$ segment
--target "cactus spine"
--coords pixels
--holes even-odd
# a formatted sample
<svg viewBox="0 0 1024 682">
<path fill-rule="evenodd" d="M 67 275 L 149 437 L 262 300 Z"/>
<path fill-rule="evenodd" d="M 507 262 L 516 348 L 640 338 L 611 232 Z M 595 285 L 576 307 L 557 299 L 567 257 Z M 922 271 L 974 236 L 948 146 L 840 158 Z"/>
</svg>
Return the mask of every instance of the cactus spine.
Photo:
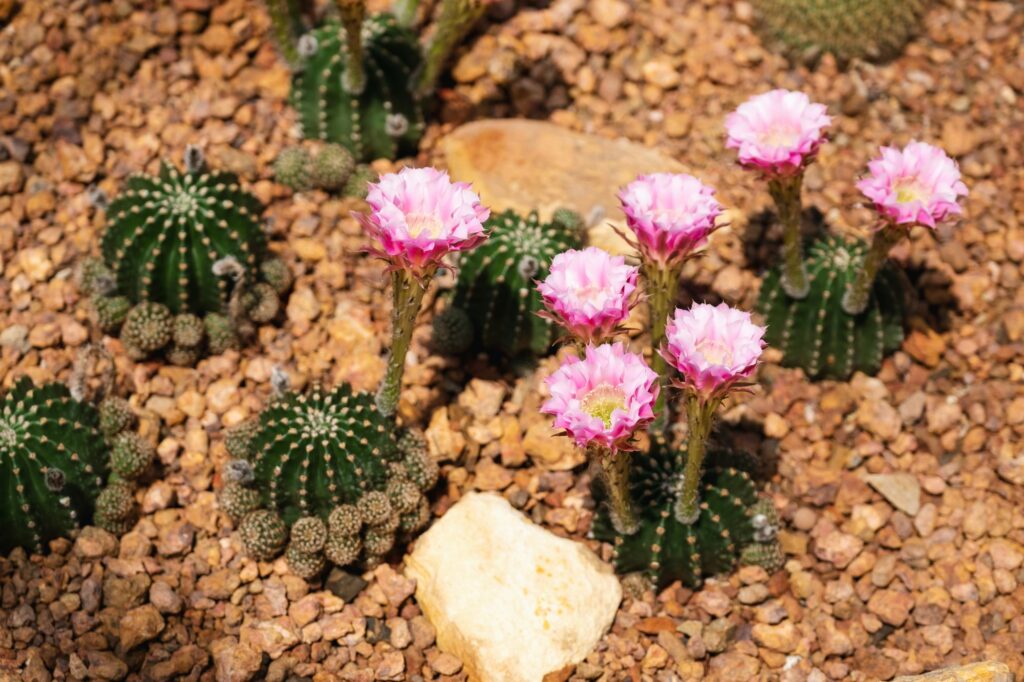
<svg viewBox="0 0 1024 682">
<path fill-rule="evenodd" d="M 562 222 L 542 223 L 535 212 L 524 218 L 511 211 L 493 215 L 485 225 L 490 234 L 487 242 L 461 256 L 457 283 L 450 300 L 450 306 L 465 311 L 476 326 L 476 343 L 479 348 L 512 356 L 525 352 L 543 354 L 548 351 L 559 333 L 556 327 L 535 314 L 543 309 L 543 301 L 533 282 L 546 278 L 552 260 L 558 253 L 582 246 L 581 235 L 572 224 Z"/>
<path fill-rule="evenodd" d="M 350 16 L 347 10 L 343 15 L 344 23 L 332 22 L 304 36 L 298 43 L 303 62 L 293 78 L 291 98 L 299 116 L 304 137 L 338 143 L 348 148 L 357 160 L 369 161 L 379 158 L 392 158 L 414 152 L 425 127 L 421 104 L 413 91 L 412 77 L 421 65 L 420 50 L 414 35 L 386 13 L 365 18 Z M 353 25 L 362 29 L 352 31 Z M 345 6 L 359 3 L 345 2 Z"/>
<path fill-rule="evenodd" d="M 770 271 L 762 284 L 759 307 L 767 323 L 766 341 L 783 352 L 783 365 L 803 368 L 809 378 L 847 379 L 855 370 L 871 374 L 877 373 L 885 356 L 899 348 L 903 338 L 903 324 L 909 291 L 903 274 L 891 261 L 882 266 L 876 278 L 865 310 L 855 316 L 844 311 L 842 304 L 843 297 L 861 268 L 868 247 L 862 241 L 849 241 L 837 236 L 825 236 L 811 246 L 806 263 L 810 288 L 808 295 L 800 300 L 789 298 L 782 289 L 778 270 Z"/>
<path fill-rule="evenodd" d="M 283 551 L 296 573 L 306 578 L 316 574 L 326 561 L 343 565 L 358 561 L 374 564 L 394 545 L 398 535 L 415 532 L 430 518 L 423 493 L 436 483 L 438 471 L 419 439 L 408 435 L 398 440 L 393 423 L 379 413 L 370 394 L 354 393 L 347 384 L 330 391 L 318 387 L 305 394 L 287 393 L 263 411 L 257 422 L 244 424 L 229 433 L 226 443 L 230 454 L 251 464 L 252 482 L 244 483 L 244 476 L 235 475 L 221 495 L 221 503 L 233 518 L 242 517 L 239 526 L 244 544 L 255 557 L 269 559 Z M 259 509 L 249 509 L 255 500 L 244 490 L 260 491 Z M 324 526 L 326 535 L 321 540 L 320 527 Z"/>
</svg>

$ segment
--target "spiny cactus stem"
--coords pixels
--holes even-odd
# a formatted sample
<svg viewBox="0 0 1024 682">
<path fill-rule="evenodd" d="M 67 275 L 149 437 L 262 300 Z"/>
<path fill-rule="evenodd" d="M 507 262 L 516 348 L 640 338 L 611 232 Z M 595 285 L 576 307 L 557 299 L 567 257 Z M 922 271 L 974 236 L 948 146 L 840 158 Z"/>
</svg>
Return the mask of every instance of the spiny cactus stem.
<svg viewBox="0 0 1024 682">
<path fill-rule="evenodd" d="M 886 260 L 889 252 L 903 237 L 906 233 L 906 229 L 895 225 L 886 225 L 875 232 L 870 248 L 864 258 L 862 267 L 843 295 L 842 304 L 844 311 L 852 315 L 860 314 L 866 309 L 877 273 Z"/>
<path fill-rule="evenodd" d="M 773 178 L 769 180 L 769 191 L 776 205 L 783 228 L 783 256 L 782 287 L 791 298 L 802 299 L 808 295 L 809 283 L 803 257 L 801 233 L 801 191 L 803 174 L 801 172 L 793 176 Z"/>
<path fill-rule="evenodd" d="M 617 533 L 621 535 L 632 535 L 640 528 L 629 493 L 629 472 L 631 460 L 631 451 L 614 451 L 606 447 L 592 446 L 589 455 L 600 464 L 601 474 L 609 495 L 609 503 L 610 517 Z"/>
<path fill-rule="evenodd" d="M 677 500 L 674 512 L 679 523 L 692 524 L 698 520 L 700 512 L 699 490 L 707 442 L 713 422 L 715 412 L 722 399 L 705 400 L 693 394 L 688 394 L 686 400 L 688 427 L 688 442 L 687 457 L 684 469 L 681 492 Z"/>
<path fill-rule="evenodd" d="M 656 263 L 643 262 L 641 269 L 644 287 L 648 299 L 651 334 L 652 358 L 652 367 L 659 376 L 661 389 L 654 408 L 656 417 L 651 427 L 653 433 L 663 433 L 671 421 L 667 399 L 672 370 L 659 351 L 665 340 L 665 332 L 668 318 L 677 300 L 682 263 L 669 266 Z"/>
<path fill-rule="evenodd" d="M 347 92 L 354 95 L 362 93 L 365 87 L 365 70 L 362 37 L 362 29 L 366 13 L 366 0 L 337 0 L 342 23 L 346 36 L 347 45 L 346 54 L 347 62 L 342 85 Z"/>
<path fill-rule="evenodd" d="M 423 96 L 429 95 L 434 89 L 442 69 L 455 46 L 462 40 L 472 27 L 484 14 L 486 7 L 484 0 L 443 0 L 441 11 L 435 31 L 426 48 L 424 65 L 418 87 L 418 95 Z"/>
<path fill-rule="evenodd" d="M 392 345 L 385 377 L 378 390 L 376 401 L 377 407 L 383 415 L 390 416 L 395 413 L 399 399 L 406 356 L 410 346 L 415 320 L 420 310 L 426 286 L 408 271 L 396 270 L 393 275 Z M 433 273 L 429 273 L 423 278 L 423 282 L 428 282 Z"/>
<path fill-rule="evenodd" d="M 299 5 L 298 0 L 266 0 L 266 5 L 271 22 L 271 26 L 278 49 L 281 55 L 290 66 L 294 67 L 300 63 L 300 57 L 297 47 L 296 32 L 301 25 L 299 17 Z"/>
</svg>

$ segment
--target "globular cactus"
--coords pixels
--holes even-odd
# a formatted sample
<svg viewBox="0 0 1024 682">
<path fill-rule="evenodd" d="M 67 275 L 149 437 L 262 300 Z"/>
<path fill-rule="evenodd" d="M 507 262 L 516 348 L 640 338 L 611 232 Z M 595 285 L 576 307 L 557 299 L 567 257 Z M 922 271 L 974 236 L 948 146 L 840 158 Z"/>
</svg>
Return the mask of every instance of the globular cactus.
<svg viewBox="0 0 1024 682">
<path fill-rule="evenodd" d="M 276 181 L 296 191 L 303 191 L 312 188 L 312 157 L 308 151 L 302 147 L 296 146 L 290 146 L 283 149 L 276 158 L 273 167 Z"/>
<path fill-rule="evenodd" d="M 348 50 L 345 29 L 340 23 L 332 21 L 301 38 L 297 47 L 303 60 L 293 79 L 291 100 L 298 113 L 304 137 L 338 143 L 348 148 L 357 160 L 368 161 L 414 153 L 425 128 L 422 108 L 414 90 L 413 76 L 421 66 L 421 52 L 415 36 L 387 13 L 366 17 L 360 32 L 363 69 L 365 76 L 362 88 L 348 87 Z"/>
<path fill-rule="evenodd" d="M 100 430 L 100 414 L 91 404 L 73 399 L 68 388 L 60 384 L 49 384 L 36 388 L 28 378 L 21 378 L 7 393 L 0 407 L 0 482 L 0 556 L 19 546 L 41 552 L 44 543 L 92 521 L 95 502 L 101 491 L 107 471 L 108 447 Z"/>
<path fill-rule="evenodd" d="M 460 355 L 468 351 L 472 347 L 474 336 L 473 323 L 467 312 L 459 308 L 449 306 L 437 314 L 432 321 L 432 345 L 437 352 L 449 356 Z"/>
<path fill-rule="evenodd" d="M 263 209 L 256 198 L 241 188 L 233 174 L 209 171 L 199 151 L 191 146 L 186 152 L 184 173 L 165 161 L 158 177 L 135 175 L 128 180 L 126 191 L 112 202 L 107 213 L 110 223 L 102 241 L 102 260 L 91 259 L 82 265 L 82 290 L 92 296 L 98 324 L 105 332 L 119 332 L 130 356 L 139 360 L 162 350 L 175 364 L 192 364 L 208 349 L 215 352 L 237 344 L 237 339 L 211 338 L 209 316 L 226 316 L 235 333 L 268 320 L 279 309 L 282 290 L 265 272 L 287 269 L 282 262 L 267 257 L 265 240 L 258 217 Z M 268 292 L 276 292 L 271 302 Z"/>
<path fill-rule="evenodd" d="M 369 566 L 377 562 L 392 548 L 399 536 L 413 533 L 429 521 L 429 507 L 423 494 L 437 482 L 438 471 L 421 438 L 409 433 L 397 438 L 393 422 L 381 416 L 370 394 L 354 393 L 347 384 L 330 391 L 317 387 L 305 394 L 286 392 L 264 410 L 258 419 L 238 425 L 225 436 L 225 447 L 234 459 L 225 472 L 227 483 L 220 496 L 221 507 L 239 524 L 243 543 L 256 558 L 269 559 L 283 552 L 296 574 L 307 578 L 318 574 L 327 562 L 344 565 L 362 561 Z M 251 481 L 244 471 L 250 466 Z"/>
<path fill-rule="evenodd" d="M 853 59 L 887 59 L 897 56 L 904 46 L 921 29 L 923 16 L 931 4 L 930 0 L 756 0 L 754 4 L 757 15 L 758 30 L 768 43 L 780 43 L 784 50 L 797 57 L 816 57 L 824 53 L 832 53 L 841 64 Z"/>
<path fill-rule="evenodd" d="M 475 343 L 477 348 L 513 356 L 526 352 L 546 354 L 560 332 L 553 324 L 537 315 L 545 307 L 534 282 L 545 279 L 553 257 L 564 250 L 581 247 L 581 234 L 570 221 L 543 223 L 534 212 L 524 218 L 510 210 L 492 216 L 485 225 L 491 235 L 484 244 L 463 254 L 458 265 L 458 279 L 448 305 L 465 312 L 475 325 Z M 435 337 L 441 344 L 445 339 Z"/>
<path fill-rule="evenodd" d="M 601 504 L 593 527 L 594 537 L 614 543 L 614 564 L 619 573 L 642 573 L 660 589 L 676 580 L 689 587 L 699 587 L 704 578 L 732 570 L 743 554 L 751 564 L 763 557 L 780 557 L 774 535 L 775 526 L 771 526 L 752 480 L 747 473 L 735 468 L 710 468 L 705 472 L 698 520 L 693 524 L 680 523 L 675 514 L 676 501 L 680 491 L 686 454 L 684 449 L 672 449 L 659 439 L 655 441 L 647 455 L 634 458 L 630 478 L 631 495 L 639 517 L 639 530 L 627 536 L 617 534 L 608 515 L 607 505 Z M 773 571 L 777 566 L 765 559 L 762 565 Z M 716 455 L 713 451 L 708 455 L 713 464 Z M 601 500 L 603 491 L 595 490 L 595 495 Z"/>
<path fill-rule="evenodd" d="M 348 180 L 355 168 L 355 162 L 352 155 L 347 148 L 339 144 L 327 144 L 320 149 L 312 161 L 312 183 L 317 187 L 329 191 L 341 189 Z"/>
<path fill-rule="evenodd" d="M 842 309 L 841 301 L 848 285 L 855 279 L 867 250 L 866 243 L 826 235 L 809 248 L 806 265 L 810 287 L 808 295 L 799 300 L 789 298 L 782 289 L 778 269 L 768 273 L 763 281 L 758 306 L 765 318 L 767 329 L 764 340 L 783 352 L 783 365 L 803 368 L 809 378 L 847 379 L 855 370 L 870 374 L 877 373 L 885 356 L 899 348 L 904 336 L 904 320 L 909 290 L 905 276 L 897 266 L 890 262 L 883 266 L 877 275 L 867 308 L 859 315 L 850 315 Z"/>
</svg>

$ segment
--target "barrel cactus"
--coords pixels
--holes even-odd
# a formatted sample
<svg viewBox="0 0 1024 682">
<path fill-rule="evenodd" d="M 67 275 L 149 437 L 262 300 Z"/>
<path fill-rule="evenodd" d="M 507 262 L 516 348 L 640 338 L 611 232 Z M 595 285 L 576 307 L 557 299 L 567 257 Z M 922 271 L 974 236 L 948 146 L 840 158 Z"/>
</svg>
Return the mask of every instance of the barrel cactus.
<svg viewBox="0 0 1024 682">
<path fill-rule="evenodd" d="M 457 283 L 449 301 L 450 308 L 465 312 L 474 325 L 474 347 L 513 356 L 526 352 L 540 355 L 548 351 L 560 332 L 553 324 L 537 315 L 545 307 L 534 282 L 545 278 L 553 258 L 559 253 L 582 245 L 582 234 L 577 228 L 571 212 L 561 212 L 562 219 L 546 223 L 541 221 L 535 212 L 524 218 L 510 210 L 492 215 L 485 225 L 490 235 L 485 244 L 463 254 L 459 262 Z M 445 312 L 441 322 L 435 325 L 435 343 L 439 349 L 446 348 L 458 349 L 466 346 L 464 336 L 454 345 L 447 336 L 451 322 L 458 323 L 464 316 Z"/>
<path fill-rule="evenodd" d="M 92 296 L 98 321 L 103 331 L 118 331 L 130 355 L 138 359 L 163 351 L 169 359 L 184 365 L 195 361 L 209 345 L 201 323 L 209 315 L 227 315 L 237 333 L 251 332 L 253 323 L 266 322 L 267 298 L 273 297 L 271 308 L 275 313 L 279 305 L 277 298 L 291 282 L 271 283 L 264 271 L 268 266 L 279 271 L 284 264 L 266 257 L 266 244 L 259 220 L 262 208 L 256 198 L 241 188 L 233 174 L 208 170 L 199 151 L 191 146 L 185 154 L 185 172 L 164 161 L 159 177 L 136 175 L 129 178 L 126 191 L 111 203 L 108 212 L 110 224 L 102 240 L 102 260 L 92 259 L 83 265 L 82 289 Z"/>
<path fill-rule="evenodd" d="M 859 315 L 851 315 L 843 310 L 841 303 L 844 293 L 859 271 L 867 249 L 863 242 L 830 235 L 820 239 L 810 247 L 806 264 L 810 288 L 808 295 L 800 300 L 789 298 L 782 289 L 778 269 L 768 273 L 762 285 L 758 307 L 766 319 L 767 330 L 765 340 L 783 352 L 783 365 L 802 368 L 809 378 L 847 379 L 855 370 L 870 374 L 877 373 L 885 356 L 899 348 L 903 340 L 904 318 L 910 289 L 901 270 L 891 262 L 882 267 L 877 276 L 867 308 Z"/>
<path fill-rule="evenodd" d="M 314 577 L 328 562 L 339 565 L 378 563 L 399 539 L 418 530 L 429 520 L 429 507 L 424 494 L 437 482 L 438 468 L 428 454 L 423 440 L 410 433 L 397 438 L 393 422 L 380 415 L 370 394 L 353 392 L 346 383 L 330 391 L 317 386 L 307 393 L 286 393 L 265 409 L 257 420 L 240 425 L 227 434 L 225 444 L 233 459 L 220 500 L 222 508 L 238 523 L 244 545 L 256 559 L 270 559 L 283 551 L 293 571 L 304 577 Z"/>
<path fill-rule="evenodd" d="M 301 38 L 298 45 L 301 62 L 293 78 L 291 100 L 298 113 L 304 137 L 332 142 L 346 146 L 357 160 L 367 161 L 414 153 L 425 128 L 423 112 L 418 98 L 413 91 L 415 74 L 421 65 L 421 51 L 414 34 L 388 14 L 380 14 L 355 20 L 362 23 L 360 39 L 362 83 L 353 85 L 350 76 L 354 70 L 351 64 L 346 28 L 341 22 L 332 21 Z"/>
<path fill-rule="evenodd" d="M 766 510 L 748 473 L 732 467 L 712 468 L 705 472 L 700 515 L 694 524 L 681 523 L 674 514 L 686 457 L 684 449 L 674 449 L 657 439 L 647 456 L 634 458 L 630 484 L 631 494 L 639 514 L 640 529 L 630 535 L 620 535 L 614 530 L 605 505 L 601 505 L 594 523 L 594 537 L 614 543 L 614 564 L 619 573 L 639 573 L 649 578 L 659 589 L 677 580 L 689 587 L 698 587 L 704 578 L 732 570 L 742 556 L 746 563 L 759 563 L 772 572 L 781 565 L 781 555 L 775 537 L 777 519 Z M 713 451 L 709 456 L 713 465 L 716 458 Z M 594 492 L 600 500 L 602 490 Z"/>
<path fill-rule="evenodd" d="M 843 64 L 852 59 L 885 59 L 895 57 L 922 26 L 922 19 L 930 4 L 930 0 L 755 0 L 759 31 L 767 41 L 780 43 L 783 49 L 798 57 L 817 56 L 825 52 L 831 53 Z"/>
<path fill-rule="evenodd" d="M 24 376 L 7 392 L 0 406 L 0 494 L 0 522 L 5 530 L 0 534 L 0 555 L 18 546 L 41 552 L 44 543 L 93 521 L 111 531 L 124 532 L 125 524 L 134 513 L 133 487 L 123 481 L 104 488 L 111 449 L 104 437 L 104 432 L 119 439 L 133 422 L 125 415 L 113 416 L 122 406 L 118 403 L 98 409 L 90 403 L 74 399 L 66 385 L 52 383 L 37 387 Z"/>
</svg>

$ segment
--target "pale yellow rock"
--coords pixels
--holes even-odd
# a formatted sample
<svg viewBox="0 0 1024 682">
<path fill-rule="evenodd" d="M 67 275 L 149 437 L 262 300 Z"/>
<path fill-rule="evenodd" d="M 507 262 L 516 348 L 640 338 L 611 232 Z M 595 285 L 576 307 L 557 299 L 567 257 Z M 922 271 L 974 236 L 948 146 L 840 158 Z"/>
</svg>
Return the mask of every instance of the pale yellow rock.
<svg viewBox="0 0 1024 682">
<path fill-rule="evenodd" d="M 611 569 L 582 544 L 558 537 L 532 523 L 503 498 L 494 494 L 469 492 L 420 538 L 407 560 L 406 575 L 417 580 L 416 599 L 436 630 L 438 648 L 459 658 L 474 682 L 541 682 L 545 674 L 584 660 L 611 624 L 621 599 L 621 588 Z"/>
<path fill-rule="evenodd" d="M 896 677 L 892 682 L 1014 682 L 1015 677 L 1006 664 L 994 661 L 987 661 L 956 667 L 946 668 L 921 675 L 907 676 Z"/>
<path fill-rule="evenodd" d="M 485 204 L 495 211 L 511 209 L 524 213 L 537 209 L 542 218 L 548 218 L 555 209 L 566 206 L 580 213 L 588 226 L 590 243 L 615 253 L 627 253 L 631 250 L 612 228 L 623 229 L 626 224 L 617 199 L 618 190 L 641 174 L 660 172 L 685 172 L 683 165 L 659 152 L 625 140 L 612 140 L 575 132 L 547 122 L 516 119 L 478 121 L 460 127 L 444 139 L 442 146 L 449 172 L 455 180 L 471 182 Z"/>
</svg>

